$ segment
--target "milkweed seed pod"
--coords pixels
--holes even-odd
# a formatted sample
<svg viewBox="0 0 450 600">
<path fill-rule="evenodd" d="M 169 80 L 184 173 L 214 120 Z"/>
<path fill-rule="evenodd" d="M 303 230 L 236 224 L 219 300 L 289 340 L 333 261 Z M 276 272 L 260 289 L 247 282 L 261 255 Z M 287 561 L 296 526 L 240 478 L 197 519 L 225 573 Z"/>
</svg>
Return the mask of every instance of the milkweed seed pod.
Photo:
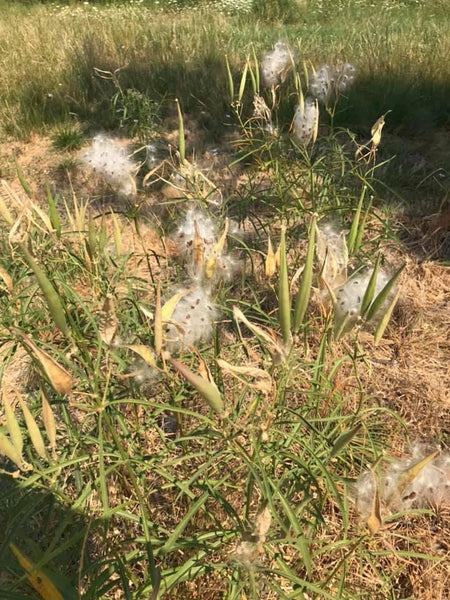
<svg viewBox="0 0 450 600">
<path fill-rule="evenodd" d="M 311 76 L 309 84 L 309 94 L 323 104 L 326 104 L 332 92 L 333 78 L 329 64 L 324 64 Z"/>
<path fill-rule="evenodd" d="M 171 317 L 170 322 L 166 327 L 165 336 L 165 346 L 169 352 L 174 353 L 198 344 L 199 342 L 208 340 L 212 336 L 214 329 L 214 322 L 217 316 L 217 312 L 211 301 L 209 293 L 201 287 L 197 287 L 179 301 Z"/>
<path fill-rule="evenodd" d="M 336 226 L 329 222 L 321 222 L 317 228 L 316 243 L 316 251 L 319 267 L 320 277 L 331 290 L 333 290 L 344 284 L 347 279 L 348 252 L 345 235 L 343 231 L 339 232 Z"/>
<path fill-rule="evenodd" d="M 133 196 L 136 192 L 136 187 L 135 174 L 138 166 L 129 158 L 126 148 L 121 145 L 118 140 L 103 134 L 97 134 L 93 139 L 89 148 L 82 153 L 80 157 L 82 164 L 94 173 L 98 174 L 105 181 L 112 186 L 116 187 L 118 192 L 127 196 Z"/>
<path fill-rule="evenodd" d="M 189 275 L 194 278 L 201 273 L 205 262 L 211 255 L 217 240 L 217 237 L 215 225 L 209 217 L 200 211 L 195 209 L 190 209 L 187 212 L 183 221 L 178 228 L 174 236 L 174 240 L 178 245 L 181 256 L 187 265 Z"/>
<path fill-rule="evenodd" d="M 356 74 L 356 70 L 354 66 L 350 63 L 346 63 L 341 67 L 335 70 L 334 78 L 335 80 L 334 84 L 337 92 L 342 93 L 348 90 L 354 82 Z"/>
<path fill-rule="evenodd" d="M 287 45 L 280 41 L 275 44 L 274 50 L 267 52 L 263 57 L 261 61 L 260 67 L 261 83 L 264 88 L 274 88 L 285 81 L 292 67 L 295 58 Z"/>
<path fill-rule="evenodd" d="M 335 324 L 345 324 L 342 329 L 341 334 L 350 331 L 362 317 L 361 312 L 362 302 L 372 274 L 373 270 L 369 270 L 353 275 L 338 291 L 336 295 L 335 314 Z M 375 287 L 374 298 L 381 292 L 390 279 L 389 275 L 381 270 L 379 270 L 377 276 Z M 392 300 L 395 290 L 391 290 L 390 294 L 383 305 L 380 309 L 381 314 L 386 310 Z"/>
<path fill-rule="evenodd" d="M 305 98 L 303 108 L 300 104 L 296 107 L 292 124 L 292 138 L 300 145 L 307 146 L 310 141 L 314 141 L 317 135 L 317 131 L 319 118 L 319 112 L 317 100 L 309 96 Z"/>
</svg>

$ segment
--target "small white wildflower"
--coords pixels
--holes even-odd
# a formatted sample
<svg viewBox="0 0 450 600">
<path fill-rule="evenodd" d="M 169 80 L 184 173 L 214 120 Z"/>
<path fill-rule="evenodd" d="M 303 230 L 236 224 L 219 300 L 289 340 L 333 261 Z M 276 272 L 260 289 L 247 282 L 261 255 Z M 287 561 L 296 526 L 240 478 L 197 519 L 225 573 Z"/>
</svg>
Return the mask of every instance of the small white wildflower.
<svg viewBox="0 0 450 600">
<path fill-rule="evenodd" d="M 266 88 L 273 88 L 284 82 L 288 75 L 292 67 L 293 55 L 288 46 L 284 43 L 280 41 L 275 44 L 274 50 L 268 52 L 262 57 L 260 68 L 262 86 Z"/>
<path fill-rule="evenodd" d="M 168 351 L 172 353 L 181 351 L 199 343 L 197 342 L 209 340 L 213 333 L 214 321 L 217 316 L 217 312 L 211 301 L 209 293 L 201 287 L 197 287 L 179 301 L 166 328 L 165 335 L 165 344 Z"/>
<path fill-rule="evenodd" d="M 117 139 L 101 134 L 97 134 L 93 139 L 89 148 L 82 153 L 80 157 L 82 163 L 93 172 L 98 174 L 108 183 L 117 188 L 119 192 L 125 195 L 134 195 L 136 192 L 135 174 L 137 166 L 129 157 L 125 148 L 121 146 Z"/>
<path fill-rule="evenodd" d="M 318 125 L 319 113 L 317 102 L 316 100 L 310 97 L 306 97 L 303 106 L 297 105 L 294 115 L 292 126 L 292 135 L 294 140 L 300 145 L 307 146 L 311 140 L 315 137 Z"/>
</svg>

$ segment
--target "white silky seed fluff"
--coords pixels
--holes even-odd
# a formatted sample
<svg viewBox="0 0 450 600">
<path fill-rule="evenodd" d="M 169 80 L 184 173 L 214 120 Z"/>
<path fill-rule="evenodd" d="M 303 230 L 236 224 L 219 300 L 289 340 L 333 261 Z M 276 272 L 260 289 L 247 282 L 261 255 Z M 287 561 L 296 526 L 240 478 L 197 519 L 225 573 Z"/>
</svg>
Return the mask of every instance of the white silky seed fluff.
<svg viewBox="0 0 450 600">
<path fill-rule="evenodd" d="M 81 154 L 80 158 L 85 167 L 98 174 L 108 183 L 113 186 L 117 187 L 117 191 L 125 195 L 132 195 L 136 192 L 135 177 L 134 177 L 137 166 L 129 157 L 127 151 L 118 141 L 118 140 L 103 134 L 97 134 L 93 139 L 89 148 Z"/>
<path fill-rule="evenodd" d="M 294 115 L 292 131 L 292 135 L 295 141 L 300 145 L 306 146 L 311 140 L 319 117 L 318 108 L 315 100 L 311 97 L 305 97 L 304 104 L 303 112 L 300 105 L 297 105 Z"/>
<path fill-rule="evenodd" d="M 182 298 L 178 303 L 170 319 L 172 322 L 167 325 L 165 334 L 166 338 L 165 346 L 171 352 L 178 352 L 202 341 L 206 341 L 212 336 L 214 327 L 214 321 L 217 315 L 217 311 L 212 303 L 208 292 L 202 288 L 198 287 Z"/>
<path fill-rule="evenodd" d="M 278 85 L 283 82 L 292 66 L 292 62 L 291 53 L 288 47 L 282 42 L 280 41 L 275 44 L 274 50 L 268 52 L 262 57 L 260 68 L 261 82 L 263 87 L 268 88 L 276 87 Z"/>
</svg>

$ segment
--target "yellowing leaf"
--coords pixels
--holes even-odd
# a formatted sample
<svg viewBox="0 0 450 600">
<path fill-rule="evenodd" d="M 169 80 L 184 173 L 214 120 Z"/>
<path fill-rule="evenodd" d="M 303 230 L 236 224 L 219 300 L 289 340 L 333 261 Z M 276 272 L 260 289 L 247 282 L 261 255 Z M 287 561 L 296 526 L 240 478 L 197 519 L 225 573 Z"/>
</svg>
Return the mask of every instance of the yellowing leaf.
<svg viewBox="0 0 450 600">
<path fill-rule="evenodd" d="M 32 443 L 37 453 L 41 458 L 45 459 L 46 457 L 45 444 L 38 426 L 34 418 L 25 402 L 21 399 L 19 400 L 21 407 Z"/>
<path fill-rule="evenodd" d="M 440 451 L 435 451 L 420 461 L 416 463 L 403 472 L 398 478 L 397 483 L 397 488 L 398 492 L 401 496 L 419 475 L 423 468 L 435 458 Z"/>
<path fill-rule="evenodd" d="M 119 324 L 119 321 L 116 314 L 114 297 L 110 294 L 108 294 L 103 304 L 100 315 L 99 328 L 100 338 L 106 345 L 110 345 L 113 341 Z"/>
<path fill-rule="evenodd" d="M 2 279 L 6 286 L 10 295 L 14 294 L 13 293 L 13 285 L 12 280 L 10 276 L 6 270 L 2 267 L 0 265 L 0 278 Z"/>
<path fill-rule="evenodd" d="M 265 275 L 269 280 L 275 274 L 276 270 L 276 262 L 275 253 L 274 253 L 271 240 L 269 235 L 268 242 L 268 247 L 266 259 L 265 264 Z"/>
<path fill-rule="evenodd" d="M 43 600 L 64 600 L 63 596 L 55 585 L 47 575 L 41 570 L 36 568 L 35 564 L 28 557 L 22 553 L 16 545 L 10 543 L 9 547 L 22 568 L 26 571 L 28 579 L 31 585 L 39 594 Z"/>
<path fill-rule="evenodd" d="M 42 390 L 42 413 L 44 424 L 45 429 L 50 443 L 50 446 L 54 453 L 56 446 L 56 427 L 54 415 L 50 404 L 44 392 Z"/>
<path fill-rule="evenodd" d="M 124 346 L 137 354 L 151 367 L 157 369 L 156 357 L 154 352 L 152 348 L 148 346 L 144 345 L 128 345 Z"/>
<path fill-rule="evenodd" d="M 208 279 L 211 279 L 214 275 L 217 258 L 219 257 L 223 250 L 228 232 L 229 223 L 227 218 L 225 224 L 224 230 L 220 238 L 214 247 L 206 263 L 205 270 L 205 274 Z"/>
<path fill-rule="evenodd" d="M 183 297 L 191 292 L 192 288 L 184 289 L 180 291 L 175 294 L 168 300 L 164 304 L 161 309 L 162 322 L 167 322 L 170 320 L 173 313 L 178 303 Z"/>
<path fill-rule="evenodd" d="M 380 509 L 380 499 L 379 495 L 378 482 L 372 470 L 372 474 L 374 485 L 374 493 L 372 501 L 372 505 L 370 514 L 367 520 L 367 524 L 369 531 L 373 534 L 377 533 L 381 527 L 382 523 Z"/>
<path fill-rule="evenodd" d="M 22 341 L 31 352 L 42 368 L 56 392 L 62 394 L 70 394 L 74 383 L 72 376 L 49 355 L 34 344 L 28 336 L 16 328 L 11 328 L 12 331 L 21 337 Z"/>
<path fill-rule="evenodd" d="M 10 435 L 11 441 L 15 449 L 16 449 L 20 456 L 22 455 L 23 444 L 23 440 L 21 430 L 13 409 L 8 398 L 3 397 L 3 402 L 7 426 L 8 431 Z"/>
<path fill-rule="evenodd" d="M 4 455 L 13 462 L 14 462 L 19 469 L 22 468 L 23 462 L 22 456 L 8 438 L 1 433 L 0 434 L 0 454 Z"/>
</svg>

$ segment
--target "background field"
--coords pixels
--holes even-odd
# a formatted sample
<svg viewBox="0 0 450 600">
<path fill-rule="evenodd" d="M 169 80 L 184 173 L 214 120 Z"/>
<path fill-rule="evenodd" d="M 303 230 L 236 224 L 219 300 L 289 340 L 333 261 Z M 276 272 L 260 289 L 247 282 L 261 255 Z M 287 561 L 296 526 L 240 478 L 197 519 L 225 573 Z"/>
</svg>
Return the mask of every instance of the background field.
<svg viewBox="0 0 450 600">
<path fill-rule="evenodd" d="M 2 395 L 0 485 L 0 599 L 52 598 L 33 589 L 10 547 L 13 543 L 41 569 L 48 569 L 62 597 L 90 599 L 307 599 L 446 600 L 450 597 L 449 552 L 450 462 L 449 345 L 450 315 L 449 96 L 450 18 L 447 1 L 263 0 L 76 2 L 67 3 L 0 0 L 0 371 Z M 405 264 L 399 282 L 399 298 L 381 343 L 375 345 L 373 321 L 334 340 L 332 308 L 321 283 L 319 258 L 312 255 L 314 223 L 328 224 L 349 247 L 349 274 L 373 267 L 377 255 L 388 276 Z M 280 40 L 291 47 L 304 93 L 313 68 L 350 62 L 357 70 L 354 84 L 320 112 L 317 142 L 304 146 L 291 142 L 291 124 L 300 88 L 291 75 L 276 93 L 276 107 L 269 90 L 259 90 L 272 111 L 274 135 L 263 117 L 255 118 L 252 78 L 263 55 Z M 181 350 L 160 338 L 159 307 L 181 289 L 190 290 L 171 317 L 193 334 L 193 346 Z M 111 175 L 87 169 L 82 157 L 98 132 L 116 139 Z M 374 160 L 358 159 L 358 146 L 369 143 L 374 122 L 389 111 Z M 277 250 L 286 230 L 285 247 L 272 274 L 269 238 Z M 309 304 L 298 324 L 296 318 L 303 291 Z M 207 254 L 229 226 L 224 247 Z M 210 377 L 218 388 L 198 386 Z M 137 167 L 127 172 L 127 154 Z M 251 323 L 238 320 L 238 307 Z M 306 283 L 311 268 L 312 292 Z"/>
</svg>

